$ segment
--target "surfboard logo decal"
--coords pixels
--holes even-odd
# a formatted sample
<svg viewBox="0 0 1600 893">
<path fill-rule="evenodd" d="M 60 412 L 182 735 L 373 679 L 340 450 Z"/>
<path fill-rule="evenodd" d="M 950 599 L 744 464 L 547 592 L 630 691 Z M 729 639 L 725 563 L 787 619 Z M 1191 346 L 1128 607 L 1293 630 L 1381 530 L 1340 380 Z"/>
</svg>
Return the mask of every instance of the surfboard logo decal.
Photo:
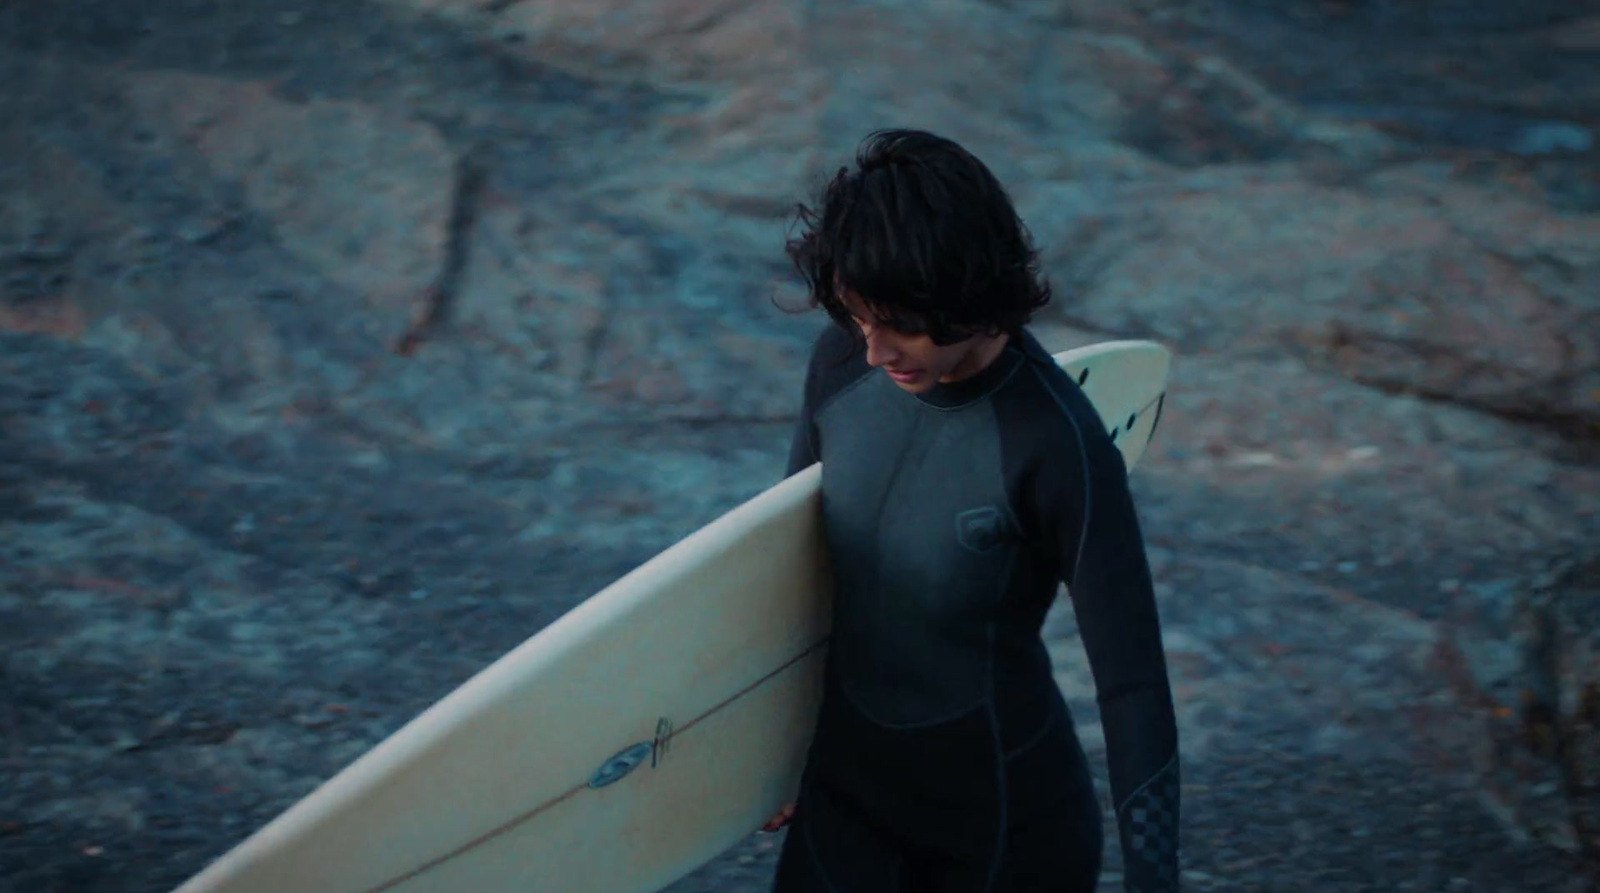
<svg viewBox="0 0 1600 893">
<path fill-rule="evenodd" d="M 667 717 L 660 717 L 657 722 L 656 735 L 652 742 L 651 768 L 655 768 L 664 757 L 671 742 L 673 731 L 673 723 Z"/>
<path fill-rule="evenodd" d="M 620 780 L 629 774 L 654 753 L 655 746 L 653 741 L 644 741 L 633 745 L 616 754 L 600 766 L 591 777 L 587 787 L 594 789 L 603 788 Z"/>
</svg>

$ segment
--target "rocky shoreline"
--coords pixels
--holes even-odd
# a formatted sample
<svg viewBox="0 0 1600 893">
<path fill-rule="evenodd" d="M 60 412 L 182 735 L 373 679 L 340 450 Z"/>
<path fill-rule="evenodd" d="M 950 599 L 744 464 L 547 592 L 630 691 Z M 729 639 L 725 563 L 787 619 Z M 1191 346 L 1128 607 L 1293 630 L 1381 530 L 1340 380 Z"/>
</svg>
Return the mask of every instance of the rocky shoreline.
<svg viewBox="0 0 1600 893">
<path fill-rule="evenodd" d="M 1185 750 L 1185 874 L 1191 890 L 1591 891 L 1600 877 L 1600 564 L 1600 6 L 1590 3 L 1024 0 L 938 3 L 367 0 L 345 3 L 66 0 L 0 4 L 0 891 L 153 893 L 171 888 L 460 682 L 608 581 L 777 480 L 816 319 L 775 308 L 794 293 L 779 251 L 791 205 L 871 127 L 909 123 L 952 134 L 977 150 L 1009 185 L 1042 247 L 1059 296 L 1036 329 L 1052 347 L 1116 337 L 1156 337 L 1178 354 L 1166 417 L 1135 481 L 1167 631 Z M 674 893 L 765 890 L 779 839 L 761 835 L 669 889 Z M 1050 621 L 1050 644 L 1087 748 L 1102 747 L 1088 674 L 1065 607 Z M 1119 889 L 1114 844 L 1104 890 Z"/>
</svg>

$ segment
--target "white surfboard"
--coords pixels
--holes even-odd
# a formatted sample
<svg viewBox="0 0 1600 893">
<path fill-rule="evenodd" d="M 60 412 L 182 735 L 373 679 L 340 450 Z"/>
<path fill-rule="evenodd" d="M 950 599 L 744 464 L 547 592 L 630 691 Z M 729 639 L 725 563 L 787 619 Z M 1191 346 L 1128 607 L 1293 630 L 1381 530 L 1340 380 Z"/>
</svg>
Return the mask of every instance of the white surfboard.
<svg viewBox="0 0 1600 893">
<path fill-rule="evenodd" d="M 830 605 L 818 499 L 821 465 L 814 465 L 725 514 L 579 605 L 455 690 L 178 889 L 184 893 L 647 893 L 672 883 L 752 832 L 794 795 L 816 713 Z M 1171 355 L 1157 343 L 1133 341 L 1096 344 L 1055 355 L 1094 403 L 1132 470 L 1159 420 Z"/>
</svg>

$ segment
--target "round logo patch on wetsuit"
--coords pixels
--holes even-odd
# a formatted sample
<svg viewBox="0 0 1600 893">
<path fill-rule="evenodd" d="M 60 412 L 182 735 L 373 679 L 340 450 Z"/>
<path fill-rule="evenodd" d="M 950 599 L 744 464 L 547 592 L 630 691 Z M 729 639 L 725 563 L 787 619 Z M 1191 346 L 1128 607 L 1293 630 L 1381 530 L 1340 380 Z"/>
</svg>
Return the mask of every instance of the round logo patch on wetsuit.
<svg viewBox="0 0 1600 893">
<path fill-rule="evenodd" d="M 1001 544 L 1005 538 L 1005 519 L 1000 509 L 994 506 L 985 506 L 962 511 L 956 518 L 957 536 L 959 542 L 968 549 L 981 554 L 989 552 Z"/>
</svg>

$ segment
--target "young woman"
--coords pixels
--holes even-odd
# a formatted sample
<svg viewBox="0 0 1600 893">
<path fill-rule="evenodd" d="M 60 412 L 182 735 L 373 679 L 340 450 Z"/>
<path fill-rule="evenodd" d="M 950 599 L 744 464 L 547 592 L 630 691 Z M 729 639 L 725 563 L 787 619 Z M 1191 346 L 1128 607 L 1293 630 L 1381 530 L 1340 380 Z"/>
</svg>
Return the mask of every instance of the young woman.
<svg viewBox="0 0 1600 893">
<path fill-rule="evenodd" d="M 1121 456 L 1085 395 L 1023 326 L 1051 298 L 1030 239 L 1003 187 L 979 160 L 952 141 L 924 132 L 902 130 L 873 133 L 827 187 L 817 207 L 798 211 L 802 232 L 787 247 L 818 305 L 833 319 L 810 360 L 788 473 L 823 462 L 823 513 L 838 586 L 825 694 L 798 801 L 768 822 L 769 831 L 793 820 L 777 868 L 776 893 L 1044 893 L 1095 890 L 1102 854 L 1101 812 L 1083 749 L 1053 675 L 1040 627 L 1061 581 L 1067 582 L 1097 687 L 1128 891 L 1177 891 L 1178 765 L 1174 713 L 1144 545 Z"/>
</svg>

